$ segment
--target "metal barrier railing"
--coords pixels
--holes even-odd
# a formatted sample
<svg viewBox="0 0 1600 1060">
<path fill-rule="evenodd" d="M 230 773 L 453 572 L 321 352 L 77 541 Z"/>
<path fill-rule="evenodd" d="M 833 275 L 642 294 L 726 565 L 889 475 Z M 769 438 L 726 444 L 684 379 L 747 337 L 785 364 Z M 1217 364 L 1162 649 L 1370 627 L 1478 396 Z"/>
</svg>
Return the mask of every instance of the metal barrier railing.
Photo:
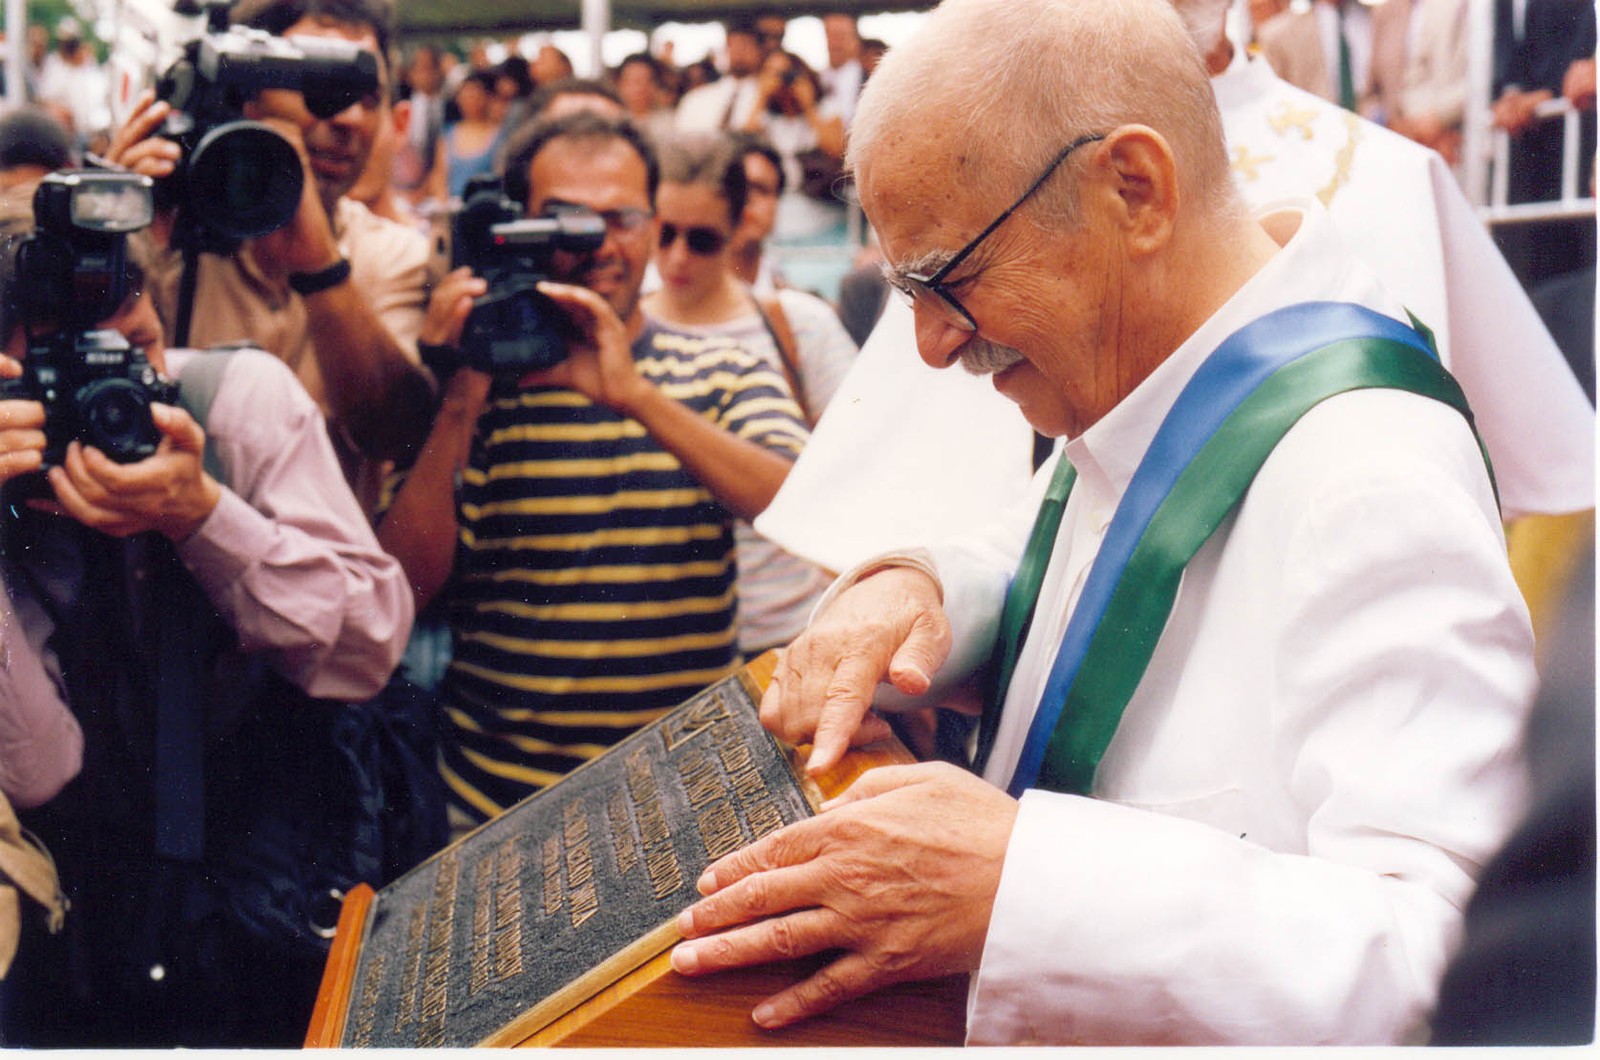
<svg viewBox="0 0 1600 1060">
<path fill-rule="evenodd" d="M 1553 99 L 1537 108 L 1535 119 L 1541 121 L 1561 120 L 1564 124 L 1562 185 L 1558 200 L 1512 204 L 1506 203 L 1512 137 L 1492 125 L 1494 28 L 1494 0 L 1468 0 L 1468 105 L 1463 128 L 1463 184 L 1468 198 L 1489 226 L 1596 216 L 1596 198 L 1577 185 L 1581 159 L 1580 114 L 1566 99 Z"/>
<path fill-rule="evenodd" d="M 1509 178 L 1511 136 L 1501 129 L 1496 129 L 1492 135 L 1491 187 L 1489 204 L 1480 207 L 1480 214 L 1490 225 L 1589 217 L 1596 215 L 1596 199 L 1591 195 L 1579 195 L 1578 183 L 1581 157 L 1580 111 L 1562 97 L 1541 103 L 1534 112 L 1535 122 L 1561 121 L 1563 125 L 1562 171 L 1559 199 L 1549 201 L 1507 204 L 1507 190 Z"/>
</svg>

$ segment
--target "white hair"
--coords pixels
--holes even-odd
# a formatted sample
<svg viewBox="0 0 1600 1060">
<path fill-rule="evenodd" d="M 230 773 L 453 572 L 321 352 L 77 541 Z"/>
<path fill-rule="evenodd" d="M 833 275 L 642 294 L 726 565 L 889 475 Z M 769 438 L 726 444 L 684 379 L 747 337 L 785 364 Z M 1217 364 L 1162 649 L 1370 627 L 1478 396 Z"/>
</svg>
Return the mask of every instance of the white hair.
<svg viewBox="0 0 1600 1060">
<path fill-rule="evenodd" d="M 852 125 L 848 162 L 865 170 L 879 150 L 925 149 L 950 162 L 949 180 L 958 188 L 979 186 L 1002 207 L 1025 189 L 1056 153 L 1077 137 L 1138 123 L 1158 131 L 1174 149 L 1183 195 L 1206 213 L 1237 208 L 1218 114 L 1204 61 L 1168 0 L 944 0 L 913 39 L 889 51 L 863 91 Z M 1076 221 L 1077 181 L 1057 178 L 1040 189 L 1031 212 L 1038 222 L 1071 224 Z M 1093 149 L 1085 148 L 1068 159 L 1061 169 L 1070 173 Z"/>
</svg>

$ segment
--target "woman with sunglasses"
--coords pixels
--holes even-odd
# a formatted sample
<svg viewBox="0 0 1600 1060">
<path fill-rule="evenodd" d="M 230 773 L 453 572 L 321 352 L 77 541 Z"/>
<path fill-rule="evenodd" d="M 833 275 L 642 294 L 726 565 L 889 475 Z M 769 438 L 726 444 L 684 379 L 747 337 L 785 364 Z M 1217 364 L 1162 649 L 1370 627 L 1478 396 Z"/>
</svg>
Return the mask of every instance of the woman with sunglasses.
<svg viewBox="0 0 1600 1060">
<path fill-rule="evenodd" d="M 747 186 L 742 157 L 726 136 L 680 137 L 661 146 L 661 179 L 656 202 L 659 233 L 655 261 L 662 285 L 642 302 L 646 313 L 675 329 L 731 338 L 784 373 L 809 421 L 814 422 L 839 385 L 857 350 L 831 307 L 816 296 L 785 288 L 771 298 L 758 299 L 733 270 L 731 240 L 745 209 Z M 738 545 L 740 645 L 747 657 L 786 642 L 799 632 L 828 578 L 821 570 L 760 537 L 745 523 L 735 525 Z"/>
</svg>

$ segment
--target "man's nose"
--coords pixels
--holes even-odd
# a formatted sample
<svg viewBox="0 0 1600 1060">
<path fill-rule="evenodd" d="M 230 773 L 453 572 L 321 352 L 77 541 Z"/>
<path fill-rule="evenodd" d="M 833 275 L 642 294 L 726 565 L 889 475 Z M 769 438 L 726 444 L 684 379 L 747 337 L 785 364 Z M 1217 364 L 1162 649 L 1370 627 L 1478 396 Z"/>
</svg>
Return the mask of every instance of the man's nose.
<svg viewBox="0 0 1600 1060">
<path fill-rule="evenodd" d="M 941 369 L 949 367 L 958 360 L 961 348 L 973 334 L 953 326 L 943 319 L 939 314 L 924 307 L 918 302 L 913 305 L 915 334 L 919 354 L 930 367 Z"/>
<path fill-rule="evenodd" d="M 360 126 L 365 122 L 372 108 L 367 100 L 358 100 L 327 119 L 330 124 L 346 127 Z"/>
</svg>

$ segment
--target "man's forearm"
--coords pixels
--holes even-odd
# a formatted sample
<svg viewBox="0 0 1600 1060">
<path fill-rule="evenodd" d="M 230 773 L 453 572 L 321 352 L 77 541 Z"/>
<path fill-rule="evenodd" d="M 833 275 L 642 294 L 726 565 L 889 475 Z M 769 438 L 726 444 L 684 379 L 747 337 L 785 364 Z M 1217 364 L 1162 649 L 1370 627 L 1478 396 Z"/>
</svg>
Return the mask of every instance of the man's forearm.
<svg viewBox="0 0 1600 1060">
<path fill-rule="evenodd" d="M 415 596 L 417 611 L 422 611 L 447 581 L 452 571 L 458 531 L 455 491 L 456 474 L 465 467 L 487 389 L 487 378 L 463 369 L 450 381 L 434 424 L 415 463 L 389 509 L 377 526 L 378 543 L 401 563 Z"/>
<path fill-rule="evenodd" d="M 626 411 L 642 424 L 662 446 L 672 452 L 686 469 L 734 515 L 751 520 L 764 510 L 780 488 L 792 465 L 789 460 L 756 444 L 733 435 L 652 386 Z"/>
<path fill-rule="evenodd" d="M 362 453 L 372 459 L 403 459 L 415 451 L 426 432 L 433 401 L 432 384 L 426 372 L 411 360 L 374 313 L 352 281 L 347 280 L 328 289 L 304 297 L 310 334 L 314 336 L 314 349 L 332 419 L 343 426 Z"/>
</svg>

